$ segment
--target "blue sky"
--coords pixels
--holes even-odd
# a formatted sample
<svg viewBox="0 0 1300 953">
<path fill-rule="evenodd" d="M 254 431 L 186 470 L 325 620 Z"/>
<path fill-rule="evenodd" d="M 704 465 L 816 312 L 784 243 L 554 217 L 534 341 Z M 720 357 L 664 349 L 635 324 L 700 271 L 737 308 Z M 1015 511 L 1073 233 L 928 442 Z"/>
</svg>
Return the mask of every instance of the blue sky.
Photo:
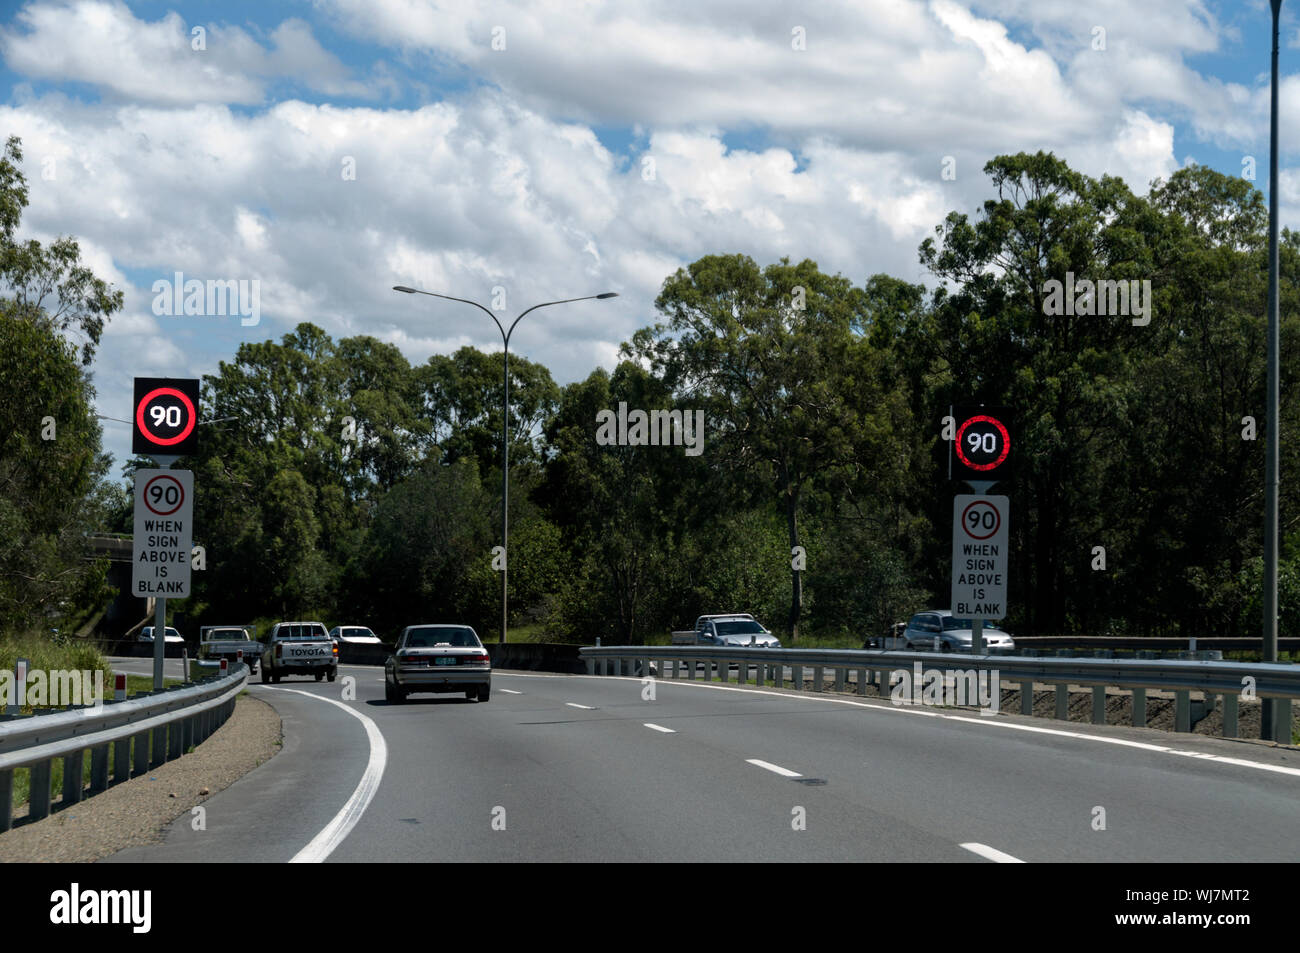
<svg viewBox="0 0 1300 953">
<path fill-rule="evenodd" d="M 538 301 L 616 290 L 620 298 L 547 309 L 522 325 L 511 348 L 547 365 L 562 384 L 614 363 L 619 343 L 656 317 L 652 302 L 665 276 L 706 253 L 746 252 L 761 262 L 808 257 L 859 282 L 880 271 L 926 283 L 915 249 L 949 210 L 975 211 L 989 192 L 980 167 L 995 154 L 1047 148 L 1090 175 L 1120 174 L 1136 192 L 1191 160 L 1239 176 L 1244 156 L 1256 157 L 1256 187 L 1267 189 L 1268 3 L 878 0 L 818 4 L 813 13 L 763 9 L 739 0 L 618 2 L 406 0 L 187 3 L 36 0 L 8 5 L 0 24 L 4 133 L 22 136 L 31 195 L 23 228 L 33 238 L 76 235 L 94 271 L 126 291 L 128 307 L 110 323 L 94 369 L 102 414 L 127 417 L 133 376 L 209 374 L 243 342 L 276 338 L 307 319 L 338 337 L 366 333 L 398 345 L 413 363 L 464 345 L 499 348 L 496 329 L 474 309 L 392 293 L 398 283 L 487 302 L 501 288 L 507 318 Z M 259 283 L 259 321 L 245 327 L 236 316 L 155 314 L 153 282 L 187 278 Z M 1283 11 L 1282 223 L 1295 221 L 1300 188 L 1290 130 L 1300 116 L 1298 8 Z M 106 421 L 104 442 L 120 461 L 127 456 L 128 428 Z M 956 160 L 956 180 L 939 176 L 945 156 Z"/>
</svg>

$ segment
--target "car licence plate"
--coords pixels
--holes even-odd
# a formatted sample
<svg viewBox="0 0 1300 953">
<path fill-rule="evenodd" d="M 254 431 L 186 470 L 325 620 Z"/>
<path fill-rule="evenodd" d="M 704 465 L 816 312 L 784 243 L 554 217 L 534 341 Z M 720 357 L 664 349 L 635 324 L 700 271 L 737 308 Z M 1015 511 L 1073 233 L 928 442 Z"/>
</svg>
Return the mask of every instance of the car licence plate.
<svg viewBox="0 0 1300 953">
<path fill-rule="evenodd" d="M 452 665 L 456 664 L 456 657 L 439 657 L 435 659 L 435 665 Z"/>
</svg>

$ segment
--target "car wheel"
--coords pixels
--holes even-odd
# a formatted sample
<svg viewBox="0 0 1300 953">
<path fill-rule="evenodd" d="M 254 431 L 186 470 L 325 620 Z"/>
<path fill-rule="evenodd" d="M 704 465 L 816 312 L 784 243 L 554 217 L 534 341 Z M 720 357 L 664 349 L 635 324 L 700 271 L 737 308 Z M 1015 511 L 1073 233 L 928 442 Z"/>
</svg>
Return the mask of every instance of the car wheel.
<svg viewBox="0 0 1300 953">
<path fill-rule="evenodd" d="M 316 672 L 316 681 L 319 681 L 326 676 L 324 672 Z"/>
<path fill-rule="evenodd" d="M 467 690 L 465 693 L 467 700 L 474 701 L 477 699 L 478 690 Z"/>
<path fill-rule="evenodd" d="M 263 666 L 261 672 L 261 681 L 264 685 L 269 682 L 269 678 L 267 670 L 265 666 Z"/>
<path fill-rule="evenodd" d="M 280 684 L 281 676 L 273 671 L 270 676 L 273 684 Z"/>
<path fill-rule="evenodd" d="M 327 673 L 327 680 L 330 682 L 334 682 L 336 679 L 336 671 L 331 671 Z"/>
<path fill-rule="evenodd" d="M 913 644 L 910 642 L 906 642 L 906 651 L 915 651 Z"/>
<path fill-rule="evenodd" d="M 404 694 L 394 685 L 389 682 L 385 678 L 385 700 L 390 703 L 398 704 L 404 701 Z"/>
<path fill-rule="evenodd" d="M 478 689 L 477 696 L 477 700 L 480 702 L 487 702 L 490 697 L 490 686 L 483 686 Z"/>
<path fill-rule="evenodd" d="M 941 652 L 945 653 L 949 653 L 952 651 L 952 647 L 948 642 L 944 641 L 945 642 L 941 642 Z"/>
</svg>

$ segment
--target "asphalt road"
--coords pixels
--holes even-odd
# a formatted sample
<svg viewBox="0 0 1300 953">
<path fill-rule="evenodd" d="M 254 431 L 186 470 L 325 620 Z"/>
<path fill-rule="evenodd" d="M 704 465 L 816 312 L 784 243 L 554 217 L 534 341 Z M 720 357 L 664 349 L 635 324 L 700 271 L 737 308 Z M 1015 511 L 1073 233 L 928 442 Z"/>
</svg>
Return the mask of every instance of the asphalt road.
<svg viewBox="0 0 1300 953">
<path fill-rule="evenodd" d="M 657 681 L 652 701 L 638 679 L 494 672 L 492 701 L 473 704 L 462 697 L 416 695 L 403 705 L 386 704 L 379 668 L 342 666 L 340 675 L 356 677 L 356 701 L 340 702 L 345 683 L 297 679 L 249 689 L 280 712 L 286 734 L 283 752 L 207 802 L 207 831 L 195 832 L 184 817 L 168 828 L 164 844 L 119 852 L 112 861 L 783 861 L 1295 861 L 1300 859 L 1300 753 L 1250 744 L 1149 731 L 948 710 L 894 707 L 883 702 L 747 688 Z"/>
</svg>

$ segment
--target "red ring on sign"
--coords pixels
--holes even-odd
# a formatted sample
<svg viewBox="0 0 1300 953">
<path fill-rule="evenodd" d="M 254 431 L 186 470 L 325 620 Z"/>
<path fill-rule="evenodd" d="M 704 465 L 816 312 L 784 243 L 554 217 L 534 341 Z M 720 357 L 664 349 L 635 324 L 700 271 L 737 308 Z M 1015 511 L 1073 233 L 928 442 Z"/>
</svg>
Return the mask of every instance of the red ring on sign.
<svg viewBox="0 0 1300 953">
<path fill-rule="evenodd" d="M 983 540 L 988 539 L 997 534 L 1000 528 L 1001 522 L 1001 517 L 1000 512 L 997 507 L 985 500 L 976 500 L 969 504 L 963 511 L 961 517 L 961 524 L 967 535 L 976 540 Z M 990 508 L 998 519 L 992 531 L 987 534 L 982 536 L 974 534 L 970 530 L 966 528 L 965 519 L 966 514 L 974 507 L 981 504 Z"/>
<path fill-rule="evenodd" d="M 1002 464 L 1006 459 L 1009 453 L 1010 437 L 1007 428 L 996 418 L 986 415 L 976 415 L 964 421 L 955 438 L 957 455 L 962 464 L 973 470 L 980 471 L 992 470 Z M 1001 454 L 996 460 L 986 464 L 976 464 L 969 461 L 963 452 L 961 440 L 967 428 L 972 424 L 977 422 L 988 422 L 993 424 L 1001 434 L 1003 446 Z"/>
<path fill-rule="evenodd" d="M 188 437 L 195 427 L 197 414 L 194 405 L 187 395 L 178 389 L 167 387 L 161 387 L 154 390 L 145 395 L 138 405 L 136 413 L 136 423 L 138 428 L 150 442 L 163 446 L 170 446 L 179 443 Z M 189 417 L 189 423 L 180 434 L 171 438 L 164 438 L 154 435 L 148 428 L 144 420 L 144 412 L 153 399 L 162 395 L 174 395 L 180 399 L 188 411 Z"/>
<path fill-rule="evenodd" d="M 157 516 L 168 516 L 174 514 L 184 506 L 185 500 L 185 488 L 176 477 L 166 474 L 161 474 L 152 478 L 146 483 L 142 493 L 146 508 Z M 159 480 L 168 480 L 175 484 L 178 490 L 179 500 L 176 506 L 169 510 L 156 510 L 148 503 L 148 489 Z"/>
</svg>

